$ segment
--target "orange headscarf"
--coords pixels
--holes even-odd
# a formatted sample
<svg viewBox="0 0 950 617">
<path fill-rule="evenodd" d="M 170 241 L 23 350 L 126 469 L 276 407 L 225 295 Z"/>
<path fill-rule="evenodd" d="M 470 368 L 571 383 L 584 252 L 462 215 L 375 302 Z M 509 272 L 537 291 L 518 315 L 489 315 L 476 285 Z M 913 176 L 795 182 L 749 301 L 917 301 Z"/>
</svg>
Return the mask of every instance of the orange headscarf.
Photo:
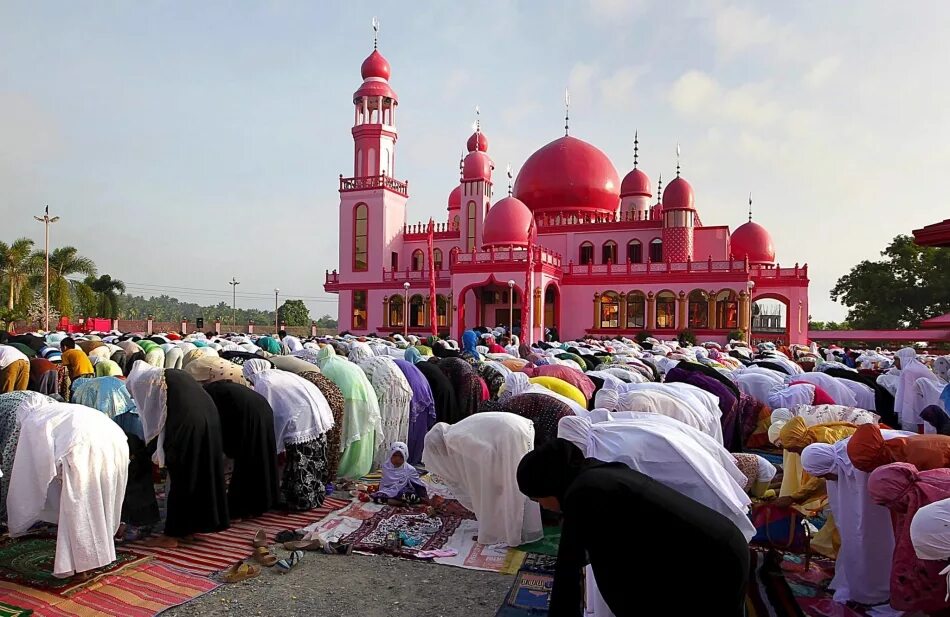
<svg viewBox="0 0 950 617">
<path fill-rule="evenodd" d="M 930 435 L 916 435 L 885 440 L 878 425 L 868 424 L 859 427 L 848 443 L 847 451 L 853 467 L 868 473 L 881 466 L 897 462 L 911 463 L 920 471 L 950 467 L 950 436 L 934 434 Z"/>
</svg>

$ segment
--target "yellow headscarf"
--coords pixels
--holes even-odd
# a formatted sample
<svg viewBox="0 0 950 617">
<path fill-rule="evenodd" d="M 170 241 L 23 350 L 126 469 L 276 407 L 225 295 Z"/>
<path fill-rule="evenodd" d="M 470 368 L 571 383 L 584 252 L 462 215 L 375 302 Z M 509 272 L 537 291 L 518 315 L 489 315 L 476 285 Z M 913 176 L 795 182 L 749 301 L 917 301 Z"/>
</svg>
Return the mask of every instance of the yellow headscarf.
<svg viewBox="0 0 950 617">
<path fill-rule="evenodd" d="M 802 449 L 814 443 L 833 444 L 853 434 L 857 426 L 849 423 L 837 422 L 817 425 L 809 427 L 801 416 L 796 416 L 790 420 L 782 427 L 779 438 L 783 448 L 788 449 L 792 448 Z"/>
</svg>

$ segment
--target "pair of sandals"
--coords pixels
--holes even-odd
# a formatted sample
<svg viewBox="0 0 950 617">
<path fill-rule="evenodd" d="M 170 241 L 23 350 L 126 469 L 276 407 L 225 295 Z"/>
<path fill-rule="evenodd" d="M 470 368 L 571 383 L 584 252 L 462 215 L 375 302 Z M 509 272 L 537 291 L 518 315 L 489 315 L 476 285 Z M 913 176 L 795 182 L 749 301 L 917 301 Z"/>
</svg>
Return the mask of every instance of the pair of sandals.
<svg viewBox="0 0 950 617">
<path fill-rule="evenodd" d="M 272 567 L 276 566 L 279 572 L 283 574 L 289 572 L 299 564 L 303 557 L 303 551 L 298 548 L 290 548 L 286 545 L 296 543 L 285 543 L 285 548 L 291 549 L 291 554 L 286 558 L 282 559 L 273 553 L 270 549 L 265 530 L 262 529 L 257 532 L 252 543 L 255 549 L 253 556 L 256 561 L 265 567 Z"/>
</svg>

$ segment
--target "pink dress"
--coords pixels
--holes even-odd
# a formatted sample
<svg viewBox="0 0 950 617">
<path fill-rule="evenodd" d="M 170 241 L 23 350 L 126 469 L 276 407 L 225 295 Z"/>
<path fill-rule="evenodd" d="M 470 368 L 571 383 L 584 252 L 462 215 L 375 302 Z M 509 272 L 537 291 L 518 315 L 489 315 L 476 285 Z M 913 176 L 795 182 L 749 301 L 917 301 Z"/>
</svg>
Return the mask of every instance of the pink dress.
<svg viewBox="0 0 950 617">
<path fill-rule="evenodd" d="M 942 468 L 920 472 L 911 464 L 899 462 L 881 466 L 869 475 L 868 490 L 872 501 L 890 508 L 895 539 L 895 547 L 890 578 L 891 606 L 896 609 L 906 611 L 920 611 L 931 613 L 950 607 L 950 602 L 946 601 L 947 588 L 945 577 L 939 573 L 948 564 L 944 561 L 921 560 L 917 557 L 910 536 L 910 528 L 914 515 L 919 508 L 950 497 L 950 469 Z"/>
</svg>

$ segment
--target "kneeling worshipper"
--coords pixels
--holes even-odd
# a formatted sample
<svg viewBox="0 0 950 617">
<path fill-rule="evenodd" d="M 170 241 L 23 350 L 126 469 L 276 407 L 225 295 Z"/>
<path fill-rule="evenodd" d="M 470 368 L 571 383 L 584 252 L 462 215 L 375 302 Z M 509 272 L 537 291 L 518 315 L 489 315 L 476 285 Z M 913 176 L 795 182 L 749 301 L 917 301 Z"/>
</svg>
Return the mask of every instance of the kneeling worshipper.
<svg viewBox="0 0 950 617">
<path fill-rule="evenodd" d="M 281 493 L 284 506 L 293 511 L 306 511 L 321 506 L 326 497 L 327 433 L 334 425 L 332 410 L 319 388 L 305 379 L 292 373 L 271 368 L 271 364 L 263 359 L 247 360 L 243 366 L 243 372 L 255 391 L 266 399 L 273 411 L 273 423 L 277 454 L 284 453 L 286 458 L 282 472 Z"/>
<path fill-rule="evenodd" d="M 227 381 L 218 381 L 204 386 L 206 392 L 210 395 L 218 410 L 222 431 L 224 454 L 233 461 L 233 470 L 228 487 L 228 511 L 232 519 L 254 518 L 272 509 L 278 502 L 280 494 L 280 482 L 277 469 L 277 451 L 275 433 L 274 413 L 266 398 L 245 386 Z"/>
<path fill-rule="evenodd" d="M 40 405 L 54 402 L 53 398 L 34 392 L 22 390 L 13 392 L 0 394 L 0 521 L 7 522 L 7 495 L 21 428 L 21 415 L 17 413 L 18 407 L 25 402 L 30 401 L 23 409 L 31 409 Z"/>
<path fill-rule="evenodd" d="M 7 345 L 0 345 L 0 394 L 27 389 L 29 384 L 30 370 L 30 361 L 27 356 L 15 347 Z"/>
<path fill-rule="evenodd" d="M 316 386 L 324 396 L 331 410 L 333 418 L 333 427 L 326 433 L 327 443 L 327 457 L 326 472 L 323 479 L 325 483 L 334 481 L 338 476 L 341 452 L 341 440 L 345 409 L 345 403 L 343 395 L 339 387 L 324 375 L 320 373 L 315 365 L 312 370 L 300 373 L 299 376 Z"/>
<path fill-rule="evenodd" d="M 427 490 L 414 466 L 406 462 L 408 454 L 408 445 L 398 442 L 390 448 L 390 458 L 384 462 L 381 469 L 382 475 L 378 490 L 371 495 L 375 503 L 387 503 L 398 506 L 416 504 L 423 500 L 427 499 Z"/>
<path fill-rule="evenodd" d="M 893 431 L 882 431 L 878 425 L 867 424 L 858 428 L 848 443 L 848 454 L 854 466 L 862 471 L 869 473 L 880 466 L 896 462 L 904 462 L 912 464 L 920 471 L 950 467 L 950 436 L 937 434 L 921 435 L 917 434 L 913 435 L 905 433 L 897 438 L 888 438 L 886 435 Z"/>
<path fill-rule="evenodd" d="M 437 423 L 425 438 L 424 461 L 426 468 L 446 482 L 459 502 L 475 514 L 479 527 L 477 541 L 481 544 L 505 543 L 513 547 L 543 538 L 540 508 L 519 491 L 516 473 L 521 458 L 533 449 L 534 431 L 531 421 L 506 412 L 483 412 L 468 417 L 452 425 L 445 423 Z"/>
<path fill-rule="evenodd" d="M 749 566 L 749 548 L 744 535 L 732 521 L 712 509 L 621 463 L 607 463 L 586 457 L 575 444 L 559 438 L 524 456 L 516 473 L 521 491 L 549 510 L 562 513 L 563 521 L 549 611 L 550 617 L 580 617 L 584 614 L 582 576 L 585 566 L 590 566 L 599 587 L 602 603 L 587 607 L 586 615 L 628 617 L 645 614 L 744 616 Z M 690 568 L 702 574 L 691 578 L 686 594 L 680 580 L 669 574 L 682 568 L 681 552 L 668 550 L 671 538 L 680 546 L 689 547 Z M 622 529 L 607 524 L 604 513 L 623 512 Z"/>
<path fill-rule="evenodd" d="M 125 435 L 117 425 L 101 413 L 84 406 L 33 398 L 22 402 L 17 411 L 21 419 L 20 435 L 9 487 L 7 504 L 10 536 L 26 535 L 36 523 L 42 521 L 58 524 L 53 576 L 64 578 L 108 565 L 116 559 L 114 536 L 119 527 L 129 464 L 129 452 Z"/>
<path fill-rule="evenodd" d="M 915 553 L 911 536 L 911 525 L 915 514 L 923 507 L 950 497 L 950 469 L 944 468 L 920 472 L 908 463 L 894 463 L 880 467 L 870 474 L 868 486 L 869 493 L 874 502 L 890 509 L 895 537 L 895 549 L 892 562 L 890 585 L 890 605 L 895 609 L 912 612 L 918 611 L 933 614 L 950 609 L 945 581 L 940 575 L 945 563 L 921 560 Z"/>
<path fill-rule="evenodd" d="M 220 531 L 230 526 L 227 504 L 227 492 L 224 470 L 224 457 L 221 424 L 215 403 L 198 382 L 181 370 L 154 367 L 138 360 L 130 373 L 126 384 L 138 408 L 146 443 L 153 452 L 152 461 L 167 469 L 167 512 L 163 537 L 154 539 L 149 543 L 165 548 L 175 548 L 180 538 L 189 538 L 195 534 Z"/>
<path fill-rule="evenodd" d="M 833 600 L 840 603 L 856 602 L 874 607 L 869 614 L 876 615 L 899 614 L 888 607 L 891 561 L 895 545 L 889 510 L 872 502 L 868 492 L 868 474 L 853 466 L 848 454 L 848 442 L 852 437 L 833 444 L 816 443 L 805 448 L 801 455 L 802 466 L 805 472 L 825 480 L 830 507 L 834 515 L 841 540 L 840 548 L 835 564 L 835 575 L 829 586 L 834 591 Z M 899 431 L 888 431 L 889 437 L 907 434 Z"/>
<path fill-rule="evenodd" d="M 405 360 L 395 359 L 394 363 L 402 372 L 412 391 L 410 406 L 407 447 L 408 451 L 406 459 L 408 463 L 415 464 L 421 463 L 425 436 L 428 431 L 436 422 L 436 409 L 432 391 L 428 381 L 423 373 L 412 363 Z"/>
<path fill-rule="evenodd" d="M 455 423 L 477 412 L 479 404 L 483 399 L 482 382 L 472 365 L 463 359 L 450 357 L 439 360 L 437 366 L 446 376 L 452 384 L 455 395 L 454 405 L 449 409 L 447 422 Z"/>
<path fill-rule="evenodd" d="M 364 360 L 359 363 L 360 368 L 365 372 L 377 395 L 381 412 L 382 438 L 377 445 L 377 451 L 374 456 L 374 466 L 381 466 L 387 458 L 393 444 L 397 442 L 404 443 L 408 442 L 410 409 L 413 393 L 408 381 L 393 359 L 387 356 L 376 356 Z"/>
</svg>

